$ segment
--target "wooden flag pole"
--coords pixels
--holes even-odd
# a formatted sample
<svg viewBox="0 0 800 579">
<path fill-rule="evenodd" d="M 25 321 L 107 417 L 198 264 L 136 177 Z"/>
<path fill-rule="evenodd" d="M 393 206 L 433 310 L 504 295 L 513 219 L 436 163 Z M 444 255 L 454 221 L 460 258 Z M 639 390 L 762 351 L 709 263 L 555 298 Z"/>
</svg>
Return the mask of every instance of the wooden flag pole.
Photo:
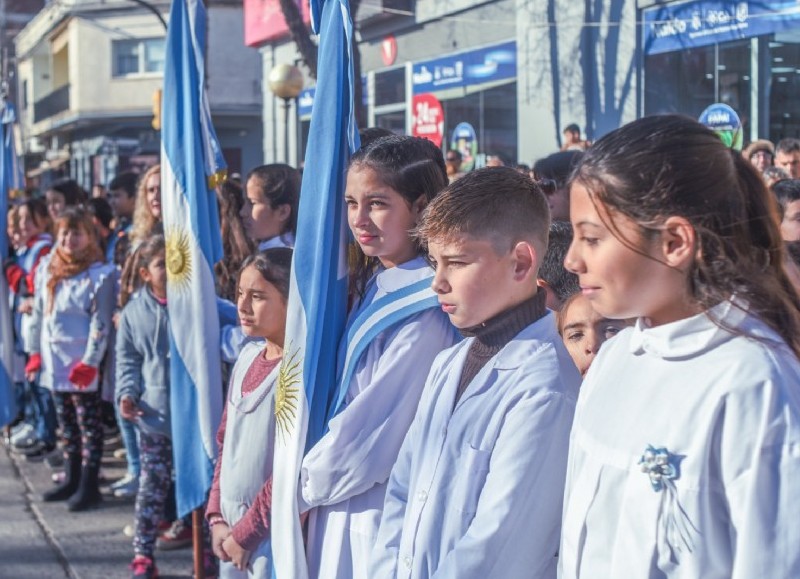
<svg viewBox="0 0 800 579">
<path fill-rule="evenodd" d="M 205 579 L 204 551 L 203 528 L 203 508 L 197 508 L 192 513 L 193 554 L 194 566 L 194 577 L 197 579 Z"/>
</svg>

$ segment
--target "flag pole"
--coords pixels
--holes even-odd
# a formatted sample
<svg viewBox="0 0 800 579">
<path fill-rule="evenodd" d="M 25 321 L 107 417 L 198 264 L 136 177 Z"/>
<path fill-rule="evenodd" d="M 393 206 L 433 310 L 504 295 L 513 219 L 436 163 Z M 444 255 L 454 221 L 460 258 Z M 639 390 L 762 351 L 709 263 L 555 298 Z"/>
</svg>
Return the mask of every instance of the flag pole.
<svg viewBox="0 0 800 579">
<path fill-rule="evenodd" d="M 203 507 L 195 509 L 192 513 L 193 552 L 194 570 L 194 577 L 197 579 L 205 579 L 205 570 L 203 552 Z"/>
</svg>

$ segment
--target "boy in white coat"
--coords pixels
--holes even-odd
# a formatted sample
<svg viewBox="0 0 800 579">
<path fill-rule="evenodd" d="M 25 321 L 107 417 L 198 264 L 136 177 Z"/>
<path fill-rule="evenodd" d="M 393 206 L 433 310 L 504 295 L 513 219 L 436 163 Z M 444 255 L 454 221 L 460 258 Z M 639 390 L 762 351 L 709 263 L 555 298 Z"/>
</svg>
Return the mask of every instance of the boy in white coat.
<svg viewBox="0 0 800 579">
<path fill-rule="evenodd" d="M 470 173 L 453 183 L 430 204 L 417 231 L 426 243 L 437 271 L 432 286 L 451 321 L 468 339 L 440 354 L 431 369 L 417 413 L 390 476 L 377 542 L 371 556 L 370 577 L 451 577 L 460 579 L 502 577 L 554 577 L 569 437 L 580 378 L 557 333 L 553 315 L 545 306 L 545 293 L 536 286 L 539 264 L 547 248 L 549 217 L 546 199 L 536 183 L 508 168 L 488 168 Z"/>
</svg>

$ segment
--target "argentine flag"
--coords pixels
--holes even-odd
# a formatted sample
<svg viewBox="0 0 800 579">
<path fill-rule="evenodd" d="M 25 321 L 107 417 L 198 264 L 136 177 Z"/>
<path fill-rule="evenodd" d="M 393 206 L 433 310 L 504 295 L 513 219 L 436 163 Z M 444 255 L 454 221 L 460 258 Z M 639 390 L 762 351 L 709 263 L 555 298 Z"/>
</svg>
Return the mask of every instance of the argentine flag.
<svg viewBox="0 0 800 579">
<path fill-rule="evenodd" d="M 11 312 L 9 308 L 9 289 L 4 278 L 0 284 L 0 322 L 0 427 L 8 424 L 15 418 L 17 410 L 15 402 L 13 381 L 14 345 Z M 6 216 L 8 209 L 11 190 L 24 188 L 24 180 L 15 150 L 14 136 L 15 110 L 11 103 L 3 98 L 0 102 L 0 126 L 2 141 L 0 145 L 0 215 Z M 8 255 L 9 242 L 5 228 L 0 233 L 0 258 L 5 260 Z"/>
<path fill-rule="evenodd" d="M 299 523 L 297 492 L 300 467 L 305 449 L 311 447 L 324 433 L 326 412 L 336 388 L 337 346 L 344 327 L 347 295 L 346 224 L 343 199 L 345 171 L 351 154 L 358 148 L 359 142 L 354 113 L 352 51 L 353 29 L 347 0 L 311 0 L 312 25 L 319 36 L 318 76 L 299 206 L 297 236 L 293 259 L 284 354 L 275 405 L 277 428 L 274 456 L 271 535 L 275 577 L 279 579 L 304 578 L 308 575 L 304 546 Z"/>
<path fill-rule="evenodd" d="M 173 0 L 167 33 L 162 112 L 161 176 L 163 219 L 167 250 L 168 298 L 171 335 L 170 362 L 173 449 L 176 473 L 176 495 L 179 514 L 183 516 L 203 504 L 213 478 L 213 464 L 216 454 L 215 435 L 222 415 L 222 385 L 219 334 L 213 266 L 222 256 L 219 221 L 215 195 L 211 182 L 224 166 L 216 136 L 212 126 L 205 88 L 204 50 L 206 38 L 206 13 L 202 0 Z"/>
</svg>

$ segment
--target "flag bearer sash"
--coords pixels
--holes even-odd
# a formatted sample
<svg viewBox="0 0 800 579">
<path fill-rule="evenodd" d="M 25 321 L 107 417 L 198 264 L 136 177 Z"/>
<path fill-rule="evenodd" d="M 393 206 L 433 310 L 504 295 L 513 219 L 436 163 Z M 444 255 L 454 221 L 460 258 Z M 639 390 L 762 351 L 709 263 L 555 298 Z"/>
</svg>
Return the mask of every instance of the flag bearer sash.
<svg viewBox="0 0 800 579">
<path fill-rule="evenodd" d="M 386 294 L 375 300 L 354 315 L 344 334 L 339 353 L 339 376 L 336 397 L 328 413 L 328 422 L 342 409 L 348 388 L 359 361 L 373 339 L 384 331 L 425 310 L 439 307 L 438 299 L 431 287 L 432 275 Z"/>
</svg>

